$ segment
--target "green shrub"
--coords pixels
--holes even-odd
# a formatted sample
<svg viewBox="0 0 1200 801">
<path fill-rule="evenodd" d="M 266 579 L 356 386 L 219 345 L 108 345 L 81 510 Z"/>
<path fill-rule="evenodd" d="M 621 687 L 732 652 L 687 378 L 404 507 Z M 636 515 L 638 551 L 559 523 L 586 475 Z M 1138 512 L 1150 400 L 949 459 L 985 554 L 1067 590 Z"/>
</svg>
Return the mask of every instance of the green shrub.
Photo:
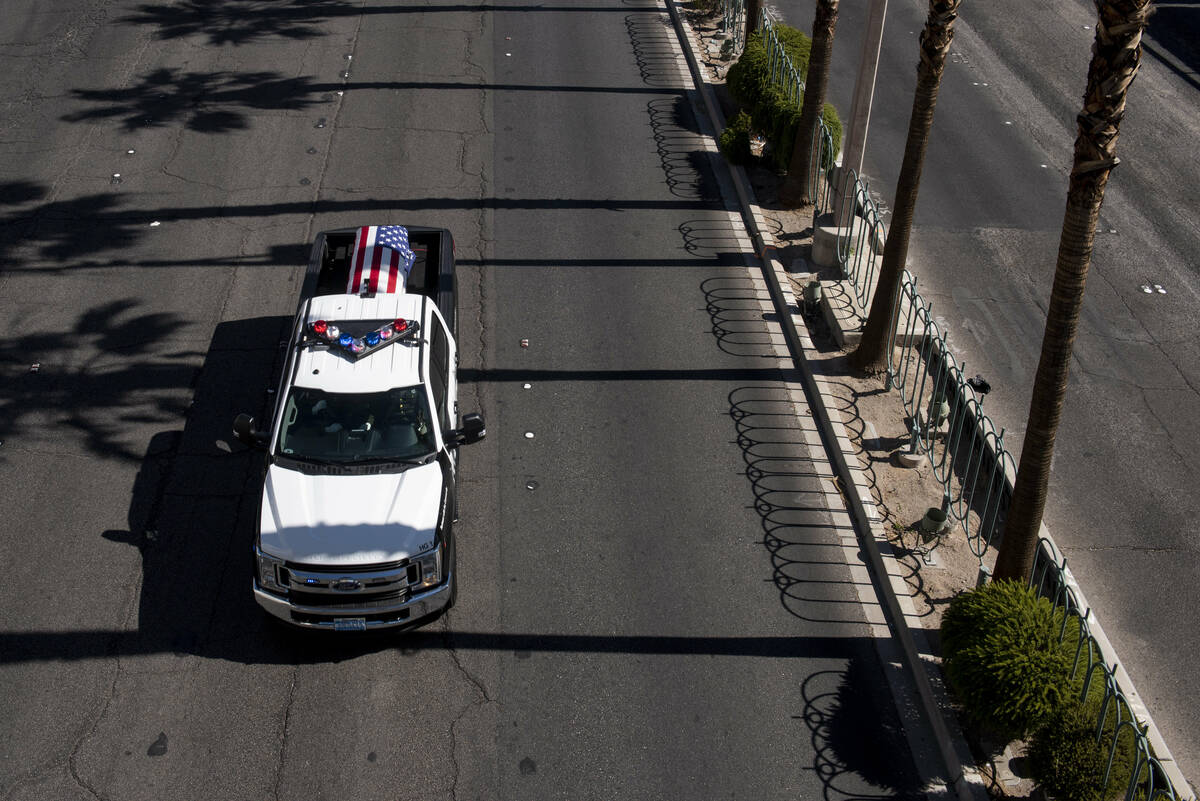
<svg viewBox="0 0 1200 801">
<path fill-rule="evenodd" d="M 762 93 L 771 86 L 771 80 L 767 48 L 762 32 L 758 31 L 748 37 L 742 54 L 726 75 L 726 80 L 731 96 L 744 107 L 753 108 L 759 104 Z M 776 30 L 785 52 L 802 78 L 806 75 L 810 55 L 811 41 L 803 32 L 789 26 L 778 24 Z"/>
<path fill-rule="evenodd" d="M 744 165 L 749 163 L 751 159 L 751 145 L 750 141 L 751 117 L 741 110 L 730 122 L 719 138 L 719 147 L 722 153 L 731 163 Z"/>
<path fill-rule="evenodd" d="M 784 24 L 776 24 L 775 28 L 785 52 L 802 78 L 806 77 L 810 58 L 811 44 L 811 38 L 800 30 Z"/>
<path fill-rule="evenodd" d="M 731 95 L 743 108 L 752 108 L 757 104 L 760 92 L 769 81 L 767 61 L 767 51 L 760 32 L 748 37 L 741 56 L 730 68 L 726 75 L 726 84 Z"/>
<path fill-rule="evenodd" d="M 772 164 L 777 170 L 786 171 L 790 161 L 801 110 L 802 96 L 796 100 L 789 99 L 780 86 L 772 83 L 769 69 L 768 54 L 761 30 L 749 36 L 742 55 L 729 71 L 726 80 L 731 94 L 750 115 L 753 129 L 762 133 L 771 144 Z M 777 25 L 776 30 L 787 54 L 802 76 L 806 75 L 810 56 L 811 40 L 803 32 L 785 25 Z M 842 125 L 833 104 L 825 104 L 823 118 L 833 137 L 833 151 L 826 166 L 831 166 L 841 145 Z"/>
<path fill-rule="evenodd" d="M 1045 725 L 1034 734 L 1028 750 L 1031 774 L 1047 793 L 1055 797 L 1077 801 L 1112 801 L 1123 798 L 1136 763 L 1137 753 L 1134 731 L 1124 726 L 1114 742 L 1115 722 L 1115 704 L 1110 704 L 1104 727 L 1098 739 L 1096 731 L 1100 713 L 1100 694 L 1096 693 L 1086 704 L 1068 703 L 1050 718 Z M 1110 750 L 1114 750 L 1112 766 L 1106 790 L 1104 784 L 1104 775 L 1108 765 Z"/>
<path fill-rule="evenodd" d="M 1069 618 L 1065 641 L 1058 641 L 1065 615 L 1019 582 L 1001 580 L 962 594 L 953 599 L 941 623 L 944 664 L 950 685 L 971 719 L 1013 739 L 1038 729 L 1070 699 L 1072 688 L 1079 685 L 1067 677 L 1074 660 L 1078 624 Z"/>
</svg>

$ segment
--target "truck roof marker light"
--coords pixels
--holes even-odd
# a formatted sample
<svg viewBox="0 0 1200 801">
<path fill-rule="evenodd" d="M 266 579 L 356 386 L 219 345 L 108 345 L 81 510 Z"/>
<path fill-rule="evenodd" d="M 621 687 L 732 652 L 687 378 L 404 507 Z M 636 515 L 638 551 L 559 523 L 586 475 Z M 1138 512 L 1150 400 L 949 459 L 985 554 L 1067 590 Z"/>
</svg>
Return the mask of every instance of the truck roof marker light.
<svg viewBox="0 0 1200 801">
<path fill-rule="evenodd" d="M 311 324 L 312 331 L 316 334 L 321 335 L 325 335 L 329 326 L 325 320 L 317 320 Z"/>
</svg>

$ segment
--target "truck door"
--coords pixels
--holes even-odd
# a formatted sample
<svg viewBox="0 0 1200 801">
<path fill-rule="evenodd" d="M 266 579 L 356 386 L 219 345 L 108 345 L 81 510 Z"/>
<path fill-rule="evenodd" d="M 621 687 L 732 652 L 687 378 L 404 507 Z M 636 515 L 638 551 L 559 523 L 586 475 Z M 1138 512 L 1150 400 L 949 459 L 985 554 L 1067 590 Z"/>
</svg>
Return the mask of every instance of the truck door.
<svg viewBox="0 0 1200 801">
<path fill-rule="evenodd" d="M 430 383 L 439 422 L 443 432 L 452 429 L 457 425 L 455 365 L 456 354 L 453 341 L 448 332 L 445 323 L 436 309 L 432 309 L 430 340 Z"/>
</svg>

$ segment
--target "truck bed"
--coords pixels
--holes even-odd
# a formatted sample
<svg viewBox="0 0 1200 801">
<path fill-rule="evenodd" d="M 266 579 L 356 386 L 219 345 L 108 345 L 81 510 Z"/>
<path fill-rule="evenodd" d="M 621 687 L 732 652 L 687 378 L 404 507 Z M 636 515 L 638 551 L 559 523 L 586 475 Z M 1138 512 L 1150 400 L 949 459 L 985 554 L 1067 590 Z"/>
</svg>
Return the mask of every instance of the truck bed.
<svg viewBox="0 0 1200 801">
<path fill-rule="evenodd" d="M 410 294 L 422 294 L 434 300 L 452 332 L 456 333 L 455 299 L 456 282 L 452 236 L 447 229 L 405 225 L 409 233 L 409 244 L 416 258 L 407 280 L 405 291 Z M 349 278 L 354 244 L 359 227 L 320 232 L 315 240 L 301 293 L 301 304 L 317 295 L 345 294 Z"/>
</svg>

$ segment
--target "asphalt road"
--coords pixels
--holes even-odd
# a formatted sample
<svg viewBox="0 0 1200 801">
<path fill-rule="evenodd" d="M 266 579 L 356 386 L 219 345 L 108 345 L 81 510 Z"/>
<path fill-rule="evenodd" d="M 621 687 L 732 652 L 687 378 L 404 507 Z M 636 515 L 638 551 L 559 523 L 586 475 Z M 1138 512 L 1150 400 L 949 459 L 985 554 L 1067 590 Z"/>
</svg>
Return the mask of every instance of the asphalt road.
<svg viewBox="0 0 1200 801">
<path fill-rule="evenodd" d="M 71 4 L 9 3 L 0 52 L 5 109 L 0 140 L 0 452 L 6 581 L 0 583 L 0 797 L 7 799 L 316 798 L 786 798 L 916 794 L 916 774 L 852 575 L 803 445 L 771 324 L 758 304 L 739 235 L 708 157 L 698 150 L 693 102 L 662 11 L 649 3 L 494 5 L 116 3 L 99 0 Z M 403 636 L 344 639 L 281 631 L 266 624 L 250 598 L 249 551 L 257 508 L 255 456 L 228 440 L 234 414 L 265 411 L 313 233 L 367 221 L 447 226 L 455 232 L 460 270 L 461 410 L 486 413 L 490 438 L 464 452 L 459 607 L 429 627 Z"/>
<path fill-rule="evenodd" d="M 1200 171 L 1192 144 L 1200 138 L 1199 11 L 1193 3 L 1159 2 L 1151 23 L 1117 147 L 1121 161 L 1108 185 L 1087 290 L 1068 399 L 1057 442 L 1046 522 L 1182 768 L 1193 782 L 1200 778 L 1200 739 L 1192 722 L 1200 701 L 1200 672 L 1190 656 L 1200 645 L 1200 630 L 1189 624 L 1200 595 L 1195 579 L 1200 563 L 1195 521 L 1200 510 L 1200 435 L 1194 421 L 1200 416 L 1200 342 L 1194 333 L 1200 320 L 1200 224 L 1195 213 Z M 985 404 L 1016 454 L 1021 447 L 1065 203 L 1077 115 L 1086 80 L 1096 14 L 1090 2 L 1028 4 L 1004 1 L 963 4 L 939 98 L 920 187 L 909 264 L 969 374 L 982 373 L 994 387 Z M 928 6 L 915 0 L 891 0 L 863 169 L 874 194 L 887 206 L 892 200 L 906 135 L 918 60 L 917 40 Z M 841 4 L 829 98 L 843 113 L 850 108 L 865 21 L 865 3 Z M 778 4 L 785 21 L 810 31 L 814 4 L 805 0 Z M 1158 283 L 1165 292 L 1142 290 Z"/>
</svg>

